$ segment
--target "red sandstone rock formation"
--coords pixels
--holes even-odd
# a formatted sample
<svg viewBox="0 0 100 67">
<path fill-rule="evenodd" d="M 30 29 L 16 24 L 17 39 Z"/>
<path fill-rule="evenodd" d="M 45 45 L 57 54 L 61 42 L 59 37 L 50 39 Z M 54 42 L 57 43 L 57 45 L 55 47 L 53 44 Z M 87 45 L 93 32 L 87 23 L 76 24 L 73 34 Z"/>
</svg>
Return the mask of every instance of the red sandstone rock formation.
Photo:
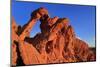
<svg viewBox="0 0 100 67">
<path fill-rule="evenodd" d="M 40 64 L 57 63 L 70 62 L 87 61 L 93 61 L 95 60 L 95 56 L 93 52 L 89 49 L 88 44 L 81 40 L 76 37 L 73 27 L 70 24 L 68 19 L 66 18 L 61 18 L 57 17 L 51 18 L 50 17 L 47 10 L 46 9 L 41 7 L 42 8 L 37 9 L 31 13 L 31 18 L 28 23 L 23 26 L 24 27 L 18 26 L 15 22 L 13 18 L 12 21 L 12 65 L 25 65 L 36 64 Z M 41 33 L 38 33 L 35 37 L 31 38 L 30 39 L 30 35 L 29 37 L 30 32 L 35 24 L 37 20 L 40 20 L 41 24 L 40 25 Z"/>
</svg>

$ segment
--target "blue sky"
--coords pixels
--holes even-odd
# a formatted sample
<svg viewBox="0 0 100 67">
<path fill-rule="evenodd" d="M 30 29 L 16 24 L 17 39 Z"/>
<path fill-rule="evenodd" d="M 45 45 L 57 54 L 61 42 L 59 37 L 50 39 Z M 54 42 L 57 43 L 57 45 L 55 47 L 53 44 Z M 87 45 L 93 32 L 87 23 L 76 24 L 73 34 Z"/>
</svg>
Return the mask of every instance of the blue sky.
<svg viewBox="0 0 100 67">
<path fill-rule="evenodd" d="M 65 17 L 69 19 L 70 21 L 70 23 L 73 27 L 77 36 L 81 39 L 85 41 L 91 45 L 89 46 L 95 46 L 95 22 L 96 24 L 95 19 L 95 6 L 86 6 L 76 5 L 72 5 L 66 4 L 68 5 L 62 4 L 52 4 L 44 3 L 28 2 L 22 2 L 16 1 L 18 2 L 13 1 L 12 4 L 12 18 L 13 16 L 17 24 L 22 26 L 26 23 L 27 23 L 30 18 L 30 15 L 32 11 L 40 7 L 46 7 L 44 8 L 48 9 L 49 13 L 51 17 L 57 16 L 62 18 Z M 32 30 L 30 36 L 31 34 L 31 37 L 36 35 L 36 33 L 40 32 L 40 30 L 39 26 L 40 22 L 38 21 Z"/>
</svg>

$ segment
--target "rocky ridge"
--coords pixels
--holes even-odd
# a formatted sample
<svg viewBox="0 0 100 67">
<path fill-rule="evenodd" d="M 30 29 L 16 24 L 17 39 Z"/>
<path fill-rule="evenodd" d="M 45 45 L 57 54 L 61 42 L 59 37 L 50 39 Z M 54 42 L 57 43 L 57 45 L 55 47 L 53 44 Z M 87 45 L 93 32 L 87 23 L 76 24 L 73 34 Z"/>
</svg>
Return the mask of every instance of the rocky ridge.
<svg viewBox="0 0 100 67">
<path fill-rule="evenodd" d="M 60 18 L 56 16 L 54 18 L 50 18 L 49 14 L 48 13 L 47 9 L 40 7 L 31 13 L 31 17 L 27 24 L 25 24 L 22 28 L 19 24 L 18 26 L 12 17 L 12 65 L 23 65 L 40 64 L 57 63 L 74 62 L 92 61 L 94 61 L 96 60 L 95 56 L 95 52 L 94 54 L 93 51 L 90 50 L 88 44 L 81 40 L 76 37 L 73 27 L 70 25 L 69 20 L 70 19 L 64 18 Z M 36 36 L 32 37 L 30 37 L 30 33 L 35 24 L 38 20 L 39 20 L 41 24 L 40 25 L 41 32 L 36 34 Z"/>
</svg>

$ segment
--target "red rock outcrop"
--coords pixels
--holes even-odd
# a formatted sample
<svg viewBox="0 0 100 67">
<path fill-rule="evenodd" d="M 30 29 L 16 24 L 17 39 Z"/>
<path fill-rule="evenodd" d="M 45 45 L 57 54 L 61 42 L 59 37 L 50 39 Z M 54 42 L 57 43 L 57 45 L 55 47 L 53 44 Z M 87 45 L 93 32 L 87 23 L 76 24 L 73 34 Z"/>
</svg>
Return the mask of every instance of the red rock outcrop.
<svg viewBox="0 0 100 67">
<path fill-rule="evenodd" d="M 28 23 L 23 26 L 24 27 L 18 26 L 15 22 L 13 18 L 12 21 L 12 65 L 25 65 L 36 64 L 40 64 L 57 63 L 70 62 L 87 61 L 92 61 L 96 60 L 95 55 L 90 49 L 88 45 L 88 44 L 81 40 L 76 37 L 73 27 L 70 24 L 68 19 L 66 18 L 61 18 L 57 17 L 51 18 L 50 17 L 48 13 L 47 9 L 46 9 L 42 7 L 32 12 L 31 17 Z M 33 27 L 38 20 L 40 20 L 41 24 L 40 25 L 41 33 L 39 33 L 34 37 L 31 38 L 30 35 L 29 35 Z"/>
</svg>

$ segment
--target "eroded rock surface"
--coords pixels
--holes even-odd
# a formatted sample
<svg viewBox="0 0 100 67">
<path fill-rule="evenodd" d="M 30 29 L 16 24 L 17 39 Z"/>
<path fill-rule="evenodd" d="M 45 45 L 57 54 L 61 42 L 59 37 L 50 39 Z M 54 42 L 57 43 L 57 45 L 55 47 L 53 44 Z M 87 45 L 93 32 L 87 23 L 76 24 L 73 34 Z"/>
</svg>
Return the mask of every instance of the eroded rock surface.
<svg viewBox="0 0 100 67">
<path fill-rule="evenodd" d="M 60 18 L 56 16 L 54 18 L 50 18 L 50 17 L 48 13 L 47 9 L 46 9 L 42 7 L 32 12 L 31 17 L 27 24 L 26 24 L 22 27 L 17 25 L 14 20 L 13 18 L 12 21 L 12 65 L 25 65 L 36 64 L 40 64 L 57 63 L 70 62 L 87 61 L 94 61 L 95 59 L 95 54 L 89 48 L 88 44 L 81 40 L 77 38 L 77 37 L 73 28 L 70 24 L 68 19 L 66 18 Z M 30 37 L 30 33 L 35 24 L 39 19 L 41 23 L 40 26 L 41 32 L 36 34 L 36 36 L 34 37 Z"/>
</svg>

